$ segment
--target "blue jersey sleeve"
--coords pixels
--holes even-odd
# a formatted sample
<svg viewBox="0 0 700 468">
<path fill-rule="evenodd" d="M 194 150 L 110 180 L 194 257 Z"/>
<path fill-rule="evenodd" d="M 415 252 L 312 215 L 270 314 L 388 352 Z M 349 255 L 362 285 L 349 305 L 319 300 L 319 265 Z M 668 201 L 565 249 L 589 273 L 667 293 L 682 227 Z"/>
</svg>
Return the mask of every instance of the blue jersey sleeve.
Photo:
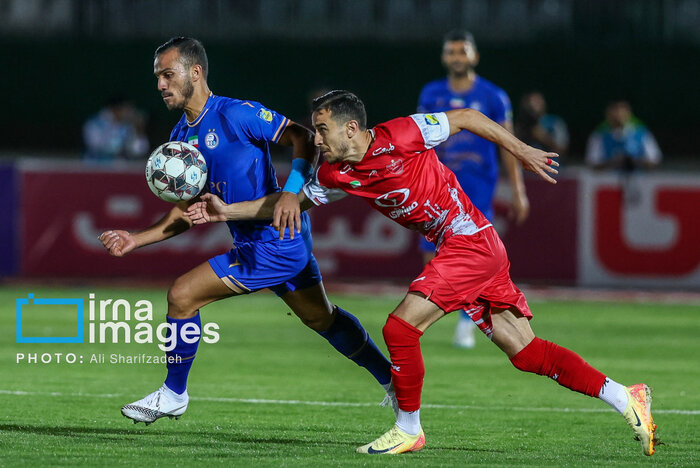
<svg viewBox="0 0 700 468">
<path fill-rule="evenodd" d="M 503 124 L 507 122 L 512 122 L 512 106 L 508 95 L 502 89 L 497 89 L 492 98 L 492 114 L 490 118 L 500 124 Z"/>
<path fill-rule="evenodd" d="M 259 103 L 252 101 L 244 101 L 230 104 L 226 109 L 225 114 L 230 125 L 236 127 L 240 133 L 250 140 L 278 142 L 286 127 L 291 122 L 288 118 L 272 110 L 266 108 Z"/>
</svg>

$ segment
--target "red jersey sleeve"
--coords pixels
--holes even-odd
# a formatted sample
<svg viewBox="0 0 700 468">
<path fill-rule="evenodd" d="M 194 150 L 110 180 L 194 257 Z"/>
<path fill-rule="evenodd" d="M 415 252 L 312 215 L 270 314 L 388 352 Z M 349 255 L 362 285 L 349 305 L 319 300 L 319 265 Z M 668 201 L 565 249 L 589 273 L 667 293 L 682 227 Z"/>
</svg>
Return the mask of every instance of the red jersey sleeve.
<svg viewBox="0 0 700 468">
<path fill-rule="evenodd" d="M 450 128 L 448 119 L 445 113 L 420 114 L 415 114 L 408 117 L 404 117 L 391 120 L 383 124 L 384 130 L 389 134 L 391 141 L 399 145 L 401 150 L 408 152 L 421 152 L 434 147 L 446 140 L 450 134 Z"/>
</svg>

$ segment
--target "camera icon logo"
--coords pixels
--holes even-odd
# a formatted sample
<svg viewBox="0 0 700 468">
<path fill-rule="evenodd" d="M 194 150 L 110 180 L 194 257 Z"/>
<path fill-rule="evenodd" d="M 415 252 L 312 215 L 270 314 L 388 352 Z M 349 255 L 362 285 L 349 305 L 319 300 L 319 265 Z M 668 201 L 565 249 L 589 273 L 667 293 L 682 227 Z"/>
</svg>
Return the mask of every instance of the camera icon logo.
<svg viewBox="0 0 700 468">
<path fill-rule="evenodd" d="M 68 298 L 64 299 L 58 298 L 34 298 L 34 294 L 29 293 L 27 298 L 20 298 L 16 299 L 16 343 L 83 343 L 83 298 Z M 69 336 L 39 337 L 35 336 L 31 337 L 23 336 L 23 307 L 30 304 L 45 306 L 58 306 L 76 305 L 76 311 L 77 323 L 75 336 Z"/>
</svg>

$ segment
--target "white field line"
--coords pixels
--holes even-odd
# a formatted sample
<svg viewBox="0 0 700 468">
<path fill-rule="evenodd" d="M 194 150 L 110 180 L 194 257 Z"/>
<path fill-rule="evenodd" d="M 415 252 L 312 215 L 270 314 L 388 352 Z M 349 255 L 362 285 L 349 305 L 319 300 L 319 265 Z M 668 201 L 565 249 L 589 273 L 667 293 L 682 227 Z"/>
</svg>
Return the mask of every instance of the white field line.
<svg viewBox="0 0 700 468">
<path fill-rule="evenodd" d="M 190 400 L 199 401 L 256 404 L 287 405 L 321 406 L 336 407 L 372 407 L 379 406 L 378 403 L 356 402 L 339 402 L 292 400 L 258 399 L 219 397 L 190 397 Z M 502 410 L 521 412 L 582 413 L 603 413 L 613 411 L 612 409 L 606 408 L 593 409 L 589 408 L 564 408 L 530 407 L 503 407 L 462 405 L 422 404 L 422 408 L 438 409 L 471 410 L 487 411 Z M 35 392 L 4 390 L 0 389 L 0 395 L 25 396 L 56 397 L 99 398 L 128 398 L 123 394 L 102 394 L 50 392 Z M 700 410 L 654 409 L 654 414 L 700 415 Z"/>
</svg>

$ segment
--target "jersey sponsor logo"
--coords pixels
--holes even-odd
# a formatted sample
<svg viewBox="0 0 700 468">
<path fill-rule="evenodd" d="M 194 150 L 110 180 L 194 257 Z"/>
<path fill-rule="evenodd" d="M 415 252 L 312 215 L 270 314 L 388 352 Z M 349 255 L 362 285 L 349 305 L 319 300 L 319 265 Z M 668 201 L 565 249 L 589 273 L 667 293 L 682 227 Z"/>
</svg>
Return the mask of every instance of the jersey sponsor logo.
<svg viewBox="0 0 700 468">
<path fill-rule="evenodd" d="M 344 174 L 352 170 L 352 167 L 348 164 L 346 164 L 339 172 L 340 174 Z"/>
<path fill-rule="evenodd" d="M 227 182 L 225 181 L 210 181 L 210 192 L 214 194 L 223 195 L 227 188 Z"/>
<path fill-rule="evenodd" d="M 360 187 L 362 185 L 360 181 L 356 180 L 354 180 L 349 183 L 349 184 L 354 187 Z"/>
<path fill-rule="evenodd" d="M 429 125 L 439 125 L 439 121 L 437 117 L 433 114 L 425 114 L 425 122 Z"/>
<path fill-rule="evenodd" d="M 397 175 L 399 175 L 403 173 L 404 169 L 403 165 L 403 161 L 402 159 L 394 160 L 392 159 L 390 164 L 386 165 L 386 170 L 390 173 Z"/>
<path fill-rule="evenodd" d="M 273 119 L 273 115 L 271 111 L 270 111 L 266 109 L 262 108 L 258 111 L 257 115 L 260 119 L 268 123 L 271 123 Z"/>
<path fill-rule="evenodd" d="M 419 277 L 412 281 L 412 282 L 416 282 L 421 281 L 426 279 L 426 276 L 423 276 Z"/>
<path fill-rule="evenodd" d="M 372 153 L 373 156 L 377 156 L 386 153 L 392 152 L 395 148 L 393 144 L 389 143 L 389 146 L 375 149 Z"/>
<path fill-rule="evenodd" d="M 418 202 L 414 201 L 410 205 L 393 210 L 389 213 L 391 219 L 395 219 L 399 217 L 404 216 L 409 214 L 418 207 Z"/>
<path fill-rule="evenodd" d="M 206 134 L 205 139 L 205 144 L 207 148 L 212 149 L 216 148 L 217 147 L 219 143 L 219 139 L 218 135 L 214 132 L 210 132 Z"/>
<path fill-rule="evenodd" d="M 393 208 L 398 207 L 404 204 L 408 198 L 410 194 L 410 189 L 406 188 L 403 188 L 386 193 L 376 198 L 375 202 L 378 206 L 386 208 Z"/>
</svg>

